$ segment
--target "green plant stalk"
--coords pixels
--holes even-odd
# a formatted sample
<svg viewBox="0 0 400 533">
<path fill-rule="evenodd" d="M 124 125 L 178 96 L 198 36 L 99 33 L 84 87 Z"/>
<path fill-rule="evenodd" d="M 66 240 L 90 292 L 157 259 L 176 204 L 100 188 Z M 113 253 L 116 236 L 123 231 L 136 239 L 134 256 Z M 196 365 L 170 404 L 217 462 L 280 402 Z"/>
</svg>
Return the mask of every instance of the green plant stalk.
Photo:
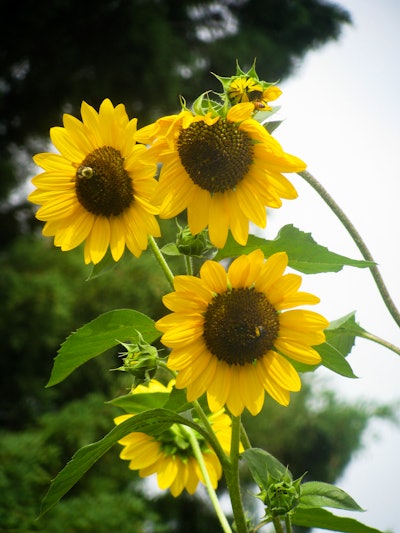
<svg viewBox="0 0 400 533">
<path fill-rule="evenodd" d="M 209 444 L 210 444 L 218 457 L 222 465 L 224 470 L 230 467 L 230 462 L 217 438 L 210 422 L 206 414 L 200 404 L 196 399 L 193 403 L 197 413 L 202 422 L 204 427 L 207 431 Z"/>
<path fill-rule="evenodd" d="M 200 447 L 197 439 L 192 429 L 188 427 L 184 427 L 184 430 L 188 437 L 194 454 L 199 465 L 209 497 L 219 520 L 224 533 L 232 533 L 232 530 L 222 509 L 208 473 Z"/>
<path fill-rule="evenodd" d="M 272 520 L 275 530 L 276 533 L 284 533 L 284 532 L 281 521 L 279 517 L 274 517 Z M 285 532 L 288 533 L 290 532 Z"/>
<path fill-rule="evenodd" d="M 186 274 L 189 275 L 193 275 L 193 258 L 190 256 L 185 255 L 184 257 L 186 270 Z"/>
<path fill-rule="evenodd" d="M 243 507 L 240 484 L 239 473 L 239 452 L 241 428 L 241 418 L 232 416 L 232 433 L 231 440 L 230 463 L 230 468 L 225 468 L 225 475 L 235 521 L 235 525 L 237 533 L 248 533 L 247 523 Z"/>
<path fill-rule="evenodd" d="M 385 340 L 368 332 L 364 332 L 364 333 L 357 332 L 357 336 L 367 339 L 385 347 L 386 348 L 392 351 L 398 355 L 400 355 L 400 348 Z"/>
<path fill-rule="evenodd" d="M 303 171 L 298 173 L 321 197 L 340 220 L 354 241 L 365 260 L 375 262 L 369 250 L 364 241 L 356 229 L 347 216 L 323 186 L 307 171 Z M 385 284 L 378 268 L 375 264 L 369 268 L 383 300 L 388 310 L 399 327 L 400 325 L 400 313 L 393 301 Z"/>
<path fill-rule="evenodd" d="M 286 533 L 292 533 L 292 527 L 291 518 L 289 514 L 286 514 L 285 517 L 285 519 Z"/>
<path fill-rule="evenodd" d="M 252 447 L 248 436 L 244 426 L 242 422 L 241 424 L 241 434 L 240 432 L 241 438 L 241 442 L 243 446 L 244 450 L 249 449 Z"/>
<path fill-rule="evenodd" d="M 173 289 L 174 287 L 174 276 L 169 266 L 162 253 L 155 240 L 153 236 L 149 236 L 148 241 L 150 248 L 156 260 L 160 266 L 168 282 Z"/>
</svg>

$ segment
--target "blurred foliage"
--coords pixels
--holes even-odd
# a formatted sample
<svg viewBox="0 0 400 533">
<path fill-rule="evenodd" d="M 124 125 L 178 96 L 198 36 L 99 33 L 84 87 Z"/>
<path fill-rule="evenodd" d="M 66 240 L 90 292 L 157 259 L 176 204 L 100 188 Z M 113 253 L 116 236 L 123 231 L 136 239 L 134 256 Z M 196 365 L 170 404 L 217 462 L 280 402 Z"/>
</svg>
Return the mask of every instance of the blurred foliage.
<svg viewBox="0 0 400 533">
<path fill-rule="evenodd" d="M 0 333 L 1 341 L 0 374 L 8 377 L 2 386 L 3 399 L 0 410 L 0 424 L 4 427 L 19 428 L 34 420 L 38 415 L 88 391 L 101 391 L 109 395 L 116 382 L 107 369 L 119 366 L 115 353 L 94 359 L 56 388 L 44 389 L 51 372 L 53 359 L 61 342 L 73 331 L 106 311 L 118 308 L 130 308 L 139 310 L 151 317 L 158 318 L 163 311 L 161 297 L 170 289 L 150 252 L 144 253 L 139 261 L 129 254 L 125 255 L 111 273 L 88 280 L 90 267 L 83 265 L 83 249 L 62 253 L 52 245 L 50 240 L 38 239 L 33 236 L 25 236 L 15 241 L 6 253 L 0 253 L 0 293 L 4 301 L 0 311 Z M 164 234 L 173 236 L 175 232 L 175 222 L 167 222 L 163 224 Z"/>
</svg>

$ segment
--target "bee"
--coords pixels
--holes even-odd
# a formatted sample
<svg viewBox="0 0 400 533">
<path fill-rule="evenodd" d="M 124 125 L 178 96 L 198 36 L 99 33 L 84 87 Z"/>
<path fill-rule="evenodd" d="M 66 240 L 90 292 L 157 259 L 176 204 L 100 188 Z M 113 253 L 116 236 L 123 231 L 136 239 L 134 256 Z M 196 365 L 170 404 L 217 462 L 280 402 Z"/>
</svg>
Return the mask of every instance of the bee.
<svg viewBox="0 0 400 533">
<path fill-rule="evenodd" d="M 77 173 L 77 177 L 81 179 L 88 179 L 92 178 L 95 174 L 95 170 L 88 166 L 80 166 L 78 169 Z"/>
</svg>

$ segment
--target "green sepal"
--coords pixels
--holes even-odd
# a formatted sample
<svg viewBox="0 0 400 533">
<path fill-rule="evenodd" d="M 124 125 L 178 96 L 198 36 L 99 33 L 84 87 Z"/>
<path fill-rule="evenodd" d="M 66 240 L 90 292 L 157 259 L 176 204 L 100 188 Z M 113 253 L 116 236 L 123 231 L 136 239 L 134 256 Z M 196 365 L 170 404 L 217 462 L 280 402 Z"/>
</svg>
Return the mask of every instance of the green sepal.
<svg viewBox="0 0 400 533">
<path fill-rule="evenodd" d="M 286 252 L 289 260 L 288 265 L 292 268 L 300 272 L 307 274 L 311 274 L 329 272 L 338 272 L 345 266 L 351 266 L 359 268 L 367 268 L 373 266 L 375 263 L 368 261 L 352 259 L 336 253 L 332 252 L 325 247 L 319 244 L 312 238 L 311 233 L 306 233 L 291 225 L 283 226 L 274 240 L 267 240 L 263 238 L 252 235 L 249 236 L 247 244 L 243 246 L 237 243 L 230 233 L 223 249 L 219 250 L 215 258 L 216 261 L 249 253 L 257 249 L 261 249 L 266 257 L 278 252 Z"/>
<path fill-rule="evenodd" d="M 352 518 L 337 516 L 326 510 L 321 508 L 303 508 L 298 506 L 291 517 L 291 521 L 293 525 L 309 528 L 318 528 L 331 531 L 336 531 L 342 533 L 383 533 L 382 531 L 363 524 Z"/>
<path fill-rule="evenodd" d="M 339 509 L 354 511 L 363 511 L 363 509 L 355 502 L 353 498 L 340 488 L 325 482 L 312 481 L 310 482 L 306 482 L 301 485 L 301 493 L 299 507 L 304 508 L 329 507 Z"/>
<path fill-rule="evenodd" d="M 147 343 L 151 343 L 162 335 L 155 327 L 153 320 L 140 312 L 128 309 L 108 311 L 71 334 L 61 346 L 55 359 L 54 364 L 47 387 L 52 386 L 62 381 L 76 369 L 86 362 L 119 344 L 123 341 L 128 340 L 133 343 L 139 341 L 138 331 Z"/>
<path fill-rule="evenodd" d="M 85 446 L 76 452 L 72 458 L 60 472 L 52 482 L 47 493 L 42 502 L 40 517 L 50 510 L 81 478 L 114 444 L 131 432 L 143 432 L 149 435 L 157 435 L 167 430 L 175 423 L 186 425 L 190 427 L 207 438 L 205 430 L 192 421 L 177 414 L 171 411 L 163 409 L 156 409 L 144 412 L 132 417 L 113 428 L 107 435 L 97 442 Z"/>
</svg>

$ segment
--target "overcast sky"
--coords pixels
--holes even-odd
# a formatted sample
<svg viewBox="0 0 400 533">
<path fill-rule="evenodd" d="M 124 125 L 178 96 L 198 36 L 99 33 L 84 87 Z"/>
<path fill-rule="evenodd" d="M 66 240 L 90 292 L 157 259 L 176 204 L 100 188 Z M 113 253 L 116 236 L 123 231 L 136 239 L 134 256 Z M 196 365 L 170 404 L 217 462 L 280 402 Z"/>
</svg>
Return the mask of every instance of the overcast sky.
<svg viewBox="0 0 400 533">
<path fill-rule="evenodd" d="M 308 163 L 308 170 L 324 185 L 350 218 L 365 240 L 380 269 L 394 301 L 400 306 L 399 246 L 400 138 L 400 2 L 396 0 L 344 0 L 336 2 L 351 11 L 354 23 L 345 29 L 340 40 L 310 53 L 291 79 L 280 85 L 284 93 L 277 102 L 282 106 L 279 115 L 286 120 L 275 133 L 285 150 L 302 158 Z M 349 492 L 367 512 L 351 515 L 365 523 L 383 530 L 400 531 L 398 478 L 399 468 L 400 430 L 388 424 L 377 423 L 372 425 L 365 439 L 365 446 L 337 484 Z M 338 274 L 307 276 L 303 286 L 321 297 L 320 311 L 331 320 L 356 310 L 358 323 L 368 330 L 400 347 L 400 331 L 383 304 L 369 271 L 347 267 Z M 361 398 L 392 402 L 399 400 L 400 358 L 390 351 L 359 338 L 348 360 L 359 379 L 351 380 L 322 373 L 335 390 L 347 398 Z M 293 181 L 300 195 L 299 199 L 289 202 L 272 217 L 266 231 L 270 239 L 285 223 L 292 223 L 304 231 L 311 232 L 316 240 L 333 251 L 354 258 L 362 258 L 339 221 L 301 178 L 294 176 Z"/>
</svg>

